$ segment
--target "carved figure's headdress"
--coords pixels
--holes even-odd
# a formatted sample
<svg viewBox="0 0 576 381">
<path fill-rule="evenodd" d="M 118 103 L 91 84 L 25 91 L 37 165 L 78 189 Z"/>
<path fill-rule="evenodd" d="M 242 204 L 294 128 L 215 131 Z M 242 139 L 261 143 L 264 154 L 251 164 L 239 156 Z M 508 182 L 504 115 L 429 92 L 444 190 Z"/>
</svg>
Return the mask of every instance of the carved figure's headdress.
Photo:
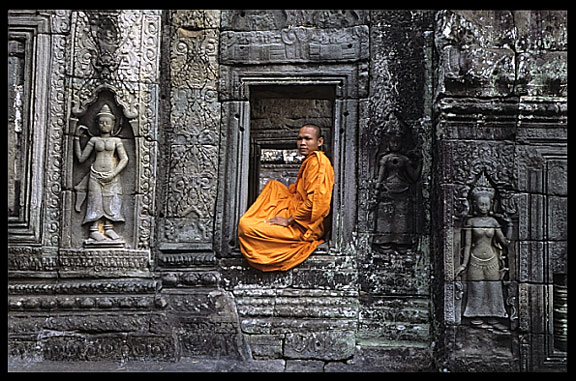
<svg viewBox="0 0 576 381">
<path fill-rule="evenodd" d="M 475 198 L 482 196 L 486 196 L 493 200 L 495 194 L 495 190 L 492 186 L 483 172 L 482 172 L 475 185 L 471 192 L 472 196 Z"/>
<path fill-rule="evenodd" d="M 395 112 L 390 112 L 388 116 L 384 133 L 386 136 L 403 137 L 406 131 L 402 123 L 397 116 Z"/>
<path fill-rule="evenodd" d="M 104 104 L 100 111 L 101 112 L 98 112 L 96 116 L 98 117 L 106 115 L 111 117 L 114 119 L 115 119 L 115 115 L 112 113 L 108 104 Z"/>
</svg>

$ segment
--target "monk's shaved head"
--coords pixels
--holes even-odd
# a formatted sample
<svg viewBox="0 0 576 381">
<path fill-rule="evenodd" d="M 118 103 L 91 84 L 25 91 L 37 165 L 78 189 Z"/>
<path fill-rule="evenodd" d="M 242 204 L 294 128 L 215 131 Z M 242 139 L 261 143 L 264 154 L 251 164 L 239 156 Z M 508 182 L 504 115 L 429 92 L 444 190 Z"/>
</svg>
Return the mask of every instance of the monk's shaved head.
<svg viewBox="0 0 576 381">
<path fill-rule="evenodd" d="M 314 124 L 306 124 L 302 126 L 302 128 L 307 127 L 314 128 L 316 132 L 316 138 L 318 138 L 323 137 L 321 128 L 318 126 Z"/>
</svg>

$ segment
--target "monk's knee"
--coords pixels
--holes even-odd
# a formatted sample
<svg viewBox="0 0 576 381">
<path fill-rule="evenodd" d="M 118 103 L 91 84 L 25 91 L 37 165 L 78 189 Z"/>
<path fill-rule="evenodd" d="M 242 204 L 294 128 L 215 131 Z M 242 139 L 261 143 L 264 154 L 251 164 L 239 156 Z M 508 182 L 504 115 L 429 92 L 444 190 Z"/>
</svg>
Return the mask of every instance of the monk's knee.
<svg viewBox="0 0 576 381">
<path fill-rule="evenodd" d="M 238 225 L 238 233 L 239 237 L 244 237 L 250 234 L 251 229 L 250 228 L 250 224 L 244 217 L 240 218 Z"/>
</svg>

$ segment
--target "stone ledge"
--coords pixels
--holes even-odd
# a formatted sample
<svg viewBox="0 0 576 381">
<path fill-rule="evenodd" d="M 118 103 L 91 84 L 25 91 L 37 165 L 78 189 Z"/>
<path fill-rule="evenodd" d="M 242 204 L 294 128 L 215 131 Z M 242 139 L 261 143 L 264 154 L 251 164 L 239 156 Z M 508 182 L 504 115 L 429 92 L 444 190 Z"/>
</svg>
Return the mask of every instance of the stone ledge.
<svg viewBox="0 0 576 381">
<path fill-rule="evenodd" d="M 135 361 L 119 362 L 107 361 L 85 362 L 77 361 L 71 362 L 22 360 L 20 359 L 8 359 L 8 371 L 11 372 L 284 372 L 285 366 L 285 360 L 263 360 L 237 361 L 214 359 L 184 358 L 177 362 L 159 361 Z"/>
</svg>

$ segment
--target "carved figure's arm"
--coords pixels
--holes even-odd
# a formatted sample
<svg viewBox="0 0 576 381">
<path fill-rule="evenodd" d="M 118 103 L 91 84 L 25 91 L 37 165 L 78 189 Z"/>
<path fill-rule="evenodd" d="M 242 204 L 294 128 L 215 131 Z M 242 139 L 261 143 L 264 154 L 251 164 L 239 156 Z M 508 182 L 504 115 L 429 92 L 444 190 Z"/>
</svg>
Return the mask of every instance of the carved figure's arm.
<svg viewBox="0 0 576 381">
<path fill-rule="evenodd" d="M 511 241 L 505 236 L 500 227 L 497 227 L 495 231 L 495 236 L 497 241 L 505 247 L 509 245 Z"/>
<path fill-rule="evenodd" d="M 80 163 L 82 163 L 87 160 L 90 156 L 92 152 L 94 144 L 94 138 L 91 138 L 86 145 L 82 151 L 82 149 L 80 145 L 80 138 L 78 135 L 74 136 L 74 148 L 75 154 L 78 159 Z M 84 126 L 79 126 L 82 127 Z"/>
<path fill-rule="evenodd" d="M 463 228 L 465 229 L 464 246 L 463 260 L 461 265 L 455 272 L 455 279 L 463 272 L 467 269 L 469 262 L 472 243 L 472 227 L 468 224 Z"/>
<path fill-rule="evenodd" d="M 506 272 L 510 270 L 506 265 L 505 254 L 507 246 L 512 242 L 505 236 L 500 227 L 495 228 L 495 241 L 502 246 L 503 249 L 496 250 L 498 258 L 500 265 L 500 278 L 503 279 Z"/>
<path fill-rule="evenodd" d="M 377 180 L 376 185 L 377 189 L 379 189 L 386 175 L 386 164 L 387 156 L 389 155 L 384 155 L 379 159 L 378 163 L 377 172 Z"/>
<path fill-rule="evenodd" d="M 118 155 L 120 159 L 114 171 L 114 176 L 118 175 L 127 165 L 129 160 L 125 149 L 121 141 L 116 145 Z"/>
<path fill-rule="evenodd" d="M 412 182 L 416 182 L 420 176 L 422 169 L 422 161 L 418 158 L 414 158 L 416 159 L 411 160 L 407 166 L 407 170 L 409 174 L 410 178 Z M 415 164 L 415 166 L 412 165 Z"/>
</svg>

